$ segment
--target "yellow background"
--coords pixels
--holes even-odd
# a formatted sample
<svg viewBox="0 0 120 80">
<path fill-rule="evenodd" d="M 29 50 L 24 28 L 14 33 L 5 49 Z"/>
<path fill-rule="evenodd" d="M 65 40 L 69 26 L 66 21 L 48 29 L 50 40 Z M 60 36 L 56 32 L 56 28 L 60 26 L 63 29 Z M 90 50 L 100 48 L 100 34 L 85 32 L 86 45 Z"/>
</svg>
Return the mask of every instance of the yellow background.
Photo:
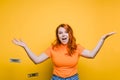
<svg viewBox="0 0 120 80">
<path fill-rule="evenodd" d="M 117 33 L 106 40 L 105 43 L 100 51 L 97 56 L 93 59 L 80 58 L 78 67 L 81 80 L 120 80 L 120 33 L 119 35 L 120 29 L 120 1 L 118 0 L 0 0 L 0 80 L 49 80 L 52 74 L 52 63 L 50 59 L 40 64 L 36 65 L 29 59 L 23 48 L 20 47 L 13 44 L 12 41 L 14 38 L 21 39 L 26 42 L 32 51 L 37 55 L 38 55 L 46 49 L 54 41 L 55 37 L 55 30 L 58 25 L 62 23 L 67 23 L 73 28 L 75 37 L 76 37 L 77 41 L 77 43 L 79 43 L 88 49 L 93 49 L 96 45 L 101 36 L 106 33 L 113 31 L 117 32 Z M 40 74 L 36 77 L 32 77 L 30 79 L 27 75 L 31 73 L 36 73 Z M 9 62 L 11 58 L 20 59 L 20 63 Z"/>
</svg>

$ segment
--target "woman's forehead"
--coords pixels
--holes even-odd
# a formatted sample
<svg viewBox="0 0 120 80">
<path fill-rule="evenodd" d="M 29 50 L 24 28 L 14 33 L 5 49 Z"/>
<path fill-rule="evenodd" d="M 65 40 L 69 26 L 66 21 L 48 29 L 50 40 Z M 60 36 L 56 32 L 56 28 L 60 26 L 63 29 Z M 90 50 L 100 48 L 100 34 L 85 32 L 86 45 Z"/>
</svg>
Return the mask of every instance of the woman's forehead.
<svg viewBox="0 0 120 80">
<path fill-rule="evenodd" d="M 58 30 L 59 31 L 65 31 L 67 30 L 63 27 L 59 27 Z"/>
</svg>

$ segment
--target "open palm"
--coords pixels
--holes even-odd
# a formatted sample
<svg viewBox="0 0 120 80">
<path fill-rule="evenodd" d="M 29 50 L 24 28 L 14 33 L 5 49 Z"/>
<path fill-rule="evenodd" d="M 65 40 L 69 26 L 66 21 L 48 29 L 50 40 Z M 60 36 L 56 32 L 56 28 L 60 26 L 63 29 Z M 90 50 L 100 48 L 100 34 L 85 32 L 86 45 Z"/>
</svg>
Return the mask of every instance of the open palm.
<svg viewBox="0 0 120 80">
<path fill-rule="evenodd" d="M 114 34 L 115 34 L 115 32 L 111 32 L 109 33 L 108 33 L 102 36 L 102 37 L 104 40 L 110 36 Z"/>
<path fill-rule="evenodd" d="M 27 45 L 21 40 L 14 39 L 13 42 L 15 44 L 19 46 L 24 47 Z"/>
</svg>

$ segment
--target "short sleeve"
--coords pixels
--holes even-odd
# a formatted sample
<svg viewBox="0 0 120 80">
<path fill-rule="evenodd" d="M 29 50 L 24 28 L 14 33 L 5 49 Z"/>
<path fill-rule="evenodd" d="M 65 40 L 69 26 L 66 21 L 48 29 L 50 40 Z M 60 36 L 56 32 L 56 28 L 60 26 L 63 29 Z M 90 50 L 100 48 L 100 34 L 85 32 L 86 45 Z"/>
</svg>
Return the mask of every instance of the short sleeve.
<svg viewBox="0 0 120 80">
<path fill-rule="evenodd" d="M 79 44 L 77 46 L 77 52 L 79 53 L 79 57 L 80 56 L 85 48 Z"/>
<path fill-rule="evenodd" d="M 50 57 L 51 57 L 51 55 L 52 47 L 48 47 L 44 52 L 46 54 Z"/>
</svg>

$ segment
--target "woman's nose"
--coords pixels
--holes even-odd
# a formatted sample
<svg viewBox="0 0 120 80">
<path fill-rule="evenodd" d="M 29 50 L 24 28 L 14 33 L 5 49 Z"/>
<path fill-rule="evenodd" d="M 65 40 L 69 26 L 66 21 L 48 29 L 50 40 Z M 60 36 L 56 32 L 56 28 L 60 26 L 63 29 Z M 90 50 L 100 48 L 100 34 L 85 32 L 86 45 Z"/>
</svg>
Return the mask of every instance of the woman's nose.
<svg viewBox="0 0 120 80">
<path fill-rule="evenodd" d="M 66 37 L 67 35 L 68 34 L 63 34 L 62 37 Z"/>
<path fill-rule="evenodd" d="M 63 34 L 62 37 L 65 37 L 65 34 Z"/>
</svg>

